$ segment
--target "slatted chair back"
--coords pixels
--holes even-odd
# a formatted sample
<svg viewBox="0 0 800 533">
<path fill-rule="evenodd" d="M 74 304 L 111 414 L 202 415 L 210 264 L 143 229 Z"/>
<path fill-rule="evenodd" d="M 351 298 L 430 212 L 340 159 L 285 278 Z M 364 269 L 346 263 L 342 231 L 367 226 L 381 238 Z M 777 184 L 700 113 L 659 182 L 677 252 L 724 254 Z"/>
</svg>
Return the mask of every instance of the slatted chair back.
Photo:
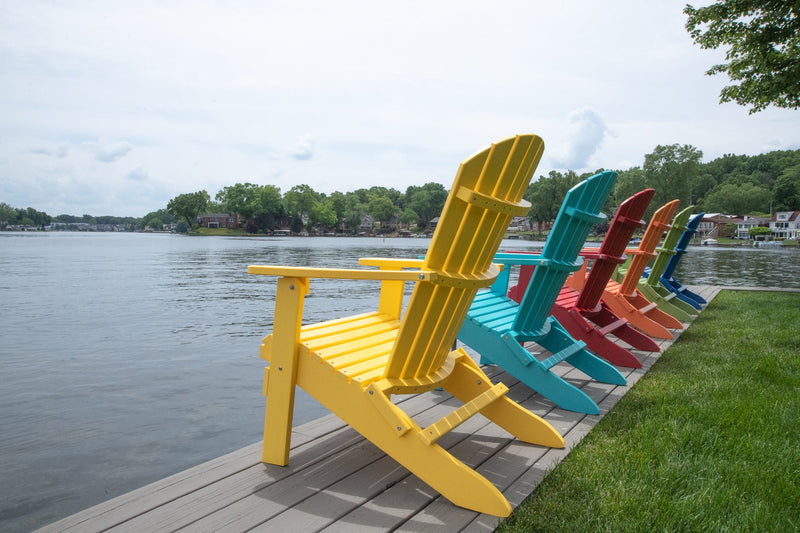
<svg viewBox="0 0 800 533">
<path fill-rule="evenodd" d="M 491 262 L 513 216 L 526 215 L 531 205 L 522 198 L 543 152 L 544 142 L 536 135 L 520 135 L 495 144 L 461 164 L 421 268 L 436 273 L 435 280 L 418 282 L 410 298 L 395 345 L 382 377 L 413 381 L 423 379 L 440 368 L 445 361 L 478 288 L 491 285 L 500 270 Z"/>
<path fill-rule="evenodd" d="M 677 199 L 663 205 L 654 213 L 637 250 L 632 252 L 633 258 L 620 285 L 619 293 L 626 295 L 633 295 L 639 282 L 649 261 L 656 256 L 655 250 L 665 231 L 670 229 L 670 220 L 681 202 Z"/>
<path fill-rule="evenodd" d="M 675 249 L 682 235 L 687 228 L 687 223 L 694 206 L 688 206 L 676 214 L 661 247 L 657 249 L 657 255 L 648 277 L 646 279 L 646 283 L 651 286 L 658 286 L 660 283 L 660 279 L 669 261 L 676 253 Z"/>
<path fill-rule="evenodd" d="M 646 189 L 635 194 L 620 204 L 608 231 L 601 245 L 592 267 L 581 290 L 575 306 L 579 309 L 583 309 L 593 311 L 598 305 L 608 282 L 617 266 L 626 260 L 625 250 L 635 230 L 646 226 L 642 218 L 654 195 L 654 189 Z"/>
<path fill-rule="evenodd" d="M 543 262 L 534 269 L 529 283 L 520 303 L 520 308 L 512 329 L 521 334 L 539 334 L 543 328 L 566 278 L 582 264 L 576 259 L 593 225 L 605 221 L 606 217 L 601 210 L 616 181 L 616 172 L 606 171 L 591 177 L 573 187 L 566 195 L 541 254 Z"/>
<path fill-rule="evenodd" d="M 672 278 L 675 270 L 680 261 L 681 257 L 687 252 L 688 245 L 693 237 L 697 232 L 697 228 L 702 221 L 704 213 L 700 213 L 691 216 L 679 241 L 675 248 L 675 255 L 671 256 L 667 265 L 661 277 L 667 279 Z"/>
</svg>

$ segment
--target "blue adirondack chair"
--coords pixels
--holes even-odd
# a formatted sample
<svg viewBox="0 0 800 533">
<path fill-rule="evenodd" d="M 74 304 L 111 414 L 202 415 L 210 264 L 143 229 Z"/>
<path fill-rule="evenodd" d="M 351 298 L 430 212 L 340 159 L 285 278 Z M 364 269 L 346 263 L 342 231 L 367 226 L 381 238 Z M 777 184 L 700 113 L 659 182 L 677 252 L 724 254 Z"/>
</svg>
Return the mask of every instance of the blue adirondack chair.
<svg viewBox="0 0 800 533">
<path fill-rule="evenodd" d="M 687 248 L 700 223 L 703 219 L 704 213 L 700 213 L 692 216 L 687 224 L 686 229 L 683 233 L 680 240 L 676 246 L 675 253 L 670 259 L 660 279 L 663 286 L 677 295 L 675 296 L 699 310 L 708 302 L 705 299 L 685 287 L 674 278 L 673 274 L 682 256 L 687 253 Z M 649 273 L 646 268 L 645 272 Z"/>
<path fill-rule="evenodd" d="M 597 381 L 621 385 L 627 382 L 618 370 L 589 351 L 583 341 L 576 341 L 550 313 L 557 296 L 568 275 L 580 268 L 583 260 L 578 255 L 592 226 L 607 219 L 600 211 L 616 180 L 615 172 L 603 172 L 578 184 L 568 192 L 541 255 L 518 253 L 495 254 L 494 262 L 505 264 L 504 270 L 490 288 L 477 294 L 458 333 L 458 339 L 481 354 L 481 362 L 497 365 L 562 408 L 589 414 L 599 414 L 599 408 L 591 398 L 577 387 L 552 372 L 551 368 L 562 361 L 566 361 Z M 535 270 L 519 304 L 507 296 L 510 265 L 536 265 Z M 550 357 L 540 360 L 523 347 L 523 342 L 535 342 L 552 353 Z"/>
</svg>

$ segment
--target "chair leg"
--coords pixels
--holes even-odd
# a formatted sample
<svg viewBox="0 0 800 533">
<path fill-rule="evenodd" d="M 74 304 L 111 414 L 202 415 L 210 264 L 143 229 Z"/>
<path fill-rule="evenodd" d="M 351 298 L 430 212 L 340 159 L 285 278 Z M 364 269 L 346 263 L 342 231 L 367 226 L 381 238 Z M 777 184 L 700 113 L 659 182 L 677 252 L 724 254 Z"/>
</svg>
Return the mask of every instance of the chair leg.
<svg viewBox="0 0 800 533">
<path fill-rule="evenodd" d="M 484 416 L 513 435 L 518 439 L 528 443 L 544 446 L 560 448 L 564 446 L 564 440 L 558 432 L 548 423 L 538 416 L 507 397 L 504 396 L 480 411 Z M 490 379 L 483 371 L 466 353 L 462 352 L 462 356 L 447 381 L 443 383 L 443 388 L 465 403 L 492 387 Z"/>
<path fill-rule="evenodd" d="M 685 295 L 691 298 L 696 302 L 702 305 L 709 303 L 704 298 L 690 290 L 681 284 L 673 277 L 669 279 L 675 288 L 679 290 Z"/>
<path fill-rule="evenodd" d="M 368 440 L 456 505 L 479 512 L 500 516 L 509 516 L 511 508 L 504 496 L 492 483 L 437 444 L 427 444 L 418 436 L 422 429 L 404 412 L 381 393 L 377 398 L 354 382 L 348 383 L 339 375 L 332 372 L 315 357 L 309 355 L 301 357 L 299 362 L 298 385 Z M 404 422 L 405 429 L 401 430 L 389 421 L 376 406 L 375 401 L 383 402 L 381 408 L 391 410 L 393 417 Z"/>
<path fill-rule="evenodd" d="M 506 339 L 467 318 L 460 329 L 458 336 L 459 340 L 481 354 L 481 364 L 496 364 L 523 383 L 563 409 L 590 414 L 599 414 L 599 409 L 593 400 L 581 390 L 552 372 L 529 352 L 512 336 Z"/>
<path fill-rule="evenodd" d="M 626 379 L 618 370 L 588 349 L 583 348 L 564 360 L 597 381 L 617 385 L 627 385 Z M 565 327 L 554 317 L 550 316 L 548 320 L 550 324 L 550 331 L 546 338 L 535 341 L 550 351 L 562 349 L 566 346 L 576 343 L 575 339 L 571 337 Z"/>
<path fill-rule="evenodd" d="M 701 302 L 697 301 L 692 295 L 692 293 L 683 288 L 680 284 L 674 281 L 674 279 L 667 279 L 662 277 L 660 281 L 665 288 L 674 293 L 676 297 L 698 310 L 702 310 Z"/>
<path fill-rule="evenodd" d="M 656 338 L 667 339 L 672 339 L 673 335 L 668 330 L 665 326 L 652 319 L 628 302 L 623 296 L 618 293 L 613 293 L 606 291 L 602 298 L 603 302 L 618 316 L 626 319 L 635 327 L 646 334 Z"/>
<path fill-rule="evenodd" d="M 667 300 L 656 287 L 654 287 L 645 283 L 640 283 L 638 287 L 639 292 L 649 301 L 656 304 L 658 308 L 681 322 L 691 322 L 692 318 L 691 314 L 673 304 L 671 300 Z"/>
<path fill-rule="evenodd" d="M 614 364 L 630 368 L 641 368 L 641 362 L 628 350 L 617 344 L 602 334 L 590 323 L 585 319 L 577 309 L 573 308 L 568 309 L 555 304 L 552 311 L 555 318 L 572 336 L 585 342 L 588 349 Z"/>
<path fill-rule="evenodd" d="M 647 309 L 644 313 L 647 317 L 670 329 L 683 329 L 683 325 L 678 319 L 658 308 L 657 303 L 651 302 L 646 298 L 636 289 L 632 295 L 625 295 L 623 298 L 633 306 L 641 310 Z"/>
<path fill-rule="evenodd" d="M 304 278 L 289 278 L 283 277 L 278 280 L 276 299 L 276 311 L 270 350 L 266 357 L 271 363 L 265 374 L 265 384 L 264 389 L 267 396 L 262 454 L 262 462 L 283 466 L 288 464 L 293 413 L 293 408 L 298 369 L 299 332 L 301 327 L 304 297 L 308 292 L 308 280 Z"/>
<path fill-rule="evenodd" d="M 699 311 L 693 306 L 679 298 L 677 294 L 673 293 L 666 288 L 659 282 L 656 286 L 651 286 L 674 306 L 682 310 L 691 316 L 695 316 L 699 314 Z"/>
<path fill-rule="evenodd" d="M 628 322 L 618 327 L 609 332 L 637 349 L 645 351 L 656 352 L 660 351 L 658 345 L 649 337 L 633 328 Z M 602 328 L 619 321 L 620 317 L 616 316 L 605 304 L 601 304 L 601 308 L 599 312 L 584 316 Z"/>
</svg>

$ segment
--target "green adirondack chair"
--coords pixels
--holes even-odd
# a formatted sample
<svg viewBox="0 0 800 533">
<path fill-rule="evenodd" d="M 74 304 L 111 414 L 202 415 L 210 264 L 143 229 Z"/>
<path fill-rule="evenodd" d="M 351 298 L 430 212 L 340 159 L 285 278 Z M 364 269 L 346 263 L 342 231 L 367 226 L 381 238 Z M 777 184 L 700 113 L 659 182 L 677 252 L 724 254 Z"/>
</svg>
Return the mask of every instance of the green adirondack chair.
<svg viewBox="0 0 800 533">
<path fill-rule="evenodd" d="M 658 306 L 662 310 L 682 322 L 688 322 L 699 313 L 693 306 L 677 298 L 676 294 L 663 286 L 660 279 L 672 256 L 676 254 L 675 249 L 681 237 L 686 230 L 693 206 L 689 206 L 675 215 L 674 219 L 661 247 L 657 249 L 657 255 L 648 277 L 639 279 L 638 284 L 639 292 L 647 299 Z"/>
<path fill-rule="evenodd" d="M 579 388 L 552 372 L 552 367 L 564 360 L 594 379 L 603 382 L 623 385 L 627 382 L 618 370 L 589 351 L 583 341 L 575 341 L 550 313 L 557 296 L 568 275 L 578 269 L 582 263 L 578 255 L 592 226 L 607 219 L 601 209 L 616 180 L 615 172 L 604 172 L 579 183 L 568 192 L 541 255 L 521 253 L 503 253 L 495 255 L 494 261 L 505 265 L 503 272 L 489 289 L 478 293 L 458 334 L 458 340 L 480 353 L 482 363 L 494 363 L 562 408 L 589 414 L 599 414 L 599 408 L 593 400 Z M 536 265 L 520 304 L 507 296 L 510 265 Z M 535 342 L 550 352 L 551 356 L 541 360 L 523 347 L 522 342 Z"/>
</svg>

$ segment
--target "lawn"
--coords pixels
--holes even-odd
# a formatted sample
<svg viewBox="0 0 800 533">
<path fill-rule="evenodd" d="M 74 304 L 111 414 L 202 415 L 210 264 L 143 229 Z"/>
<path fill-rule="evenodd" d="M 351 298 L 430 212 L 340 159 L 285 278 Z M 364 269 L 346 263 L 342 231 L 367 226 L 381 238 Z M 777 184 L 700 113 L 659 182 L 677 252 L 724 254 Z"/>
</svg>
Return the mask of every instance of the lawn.
<svg viewBox="0 0 800 533">
<path fill-rule="evenodd" d="M 550 474 L 527 500 L 499 526 L 498 531 L 800 531 L 800 294 L 722 291 L 649 371 Z"/>
</svg>

